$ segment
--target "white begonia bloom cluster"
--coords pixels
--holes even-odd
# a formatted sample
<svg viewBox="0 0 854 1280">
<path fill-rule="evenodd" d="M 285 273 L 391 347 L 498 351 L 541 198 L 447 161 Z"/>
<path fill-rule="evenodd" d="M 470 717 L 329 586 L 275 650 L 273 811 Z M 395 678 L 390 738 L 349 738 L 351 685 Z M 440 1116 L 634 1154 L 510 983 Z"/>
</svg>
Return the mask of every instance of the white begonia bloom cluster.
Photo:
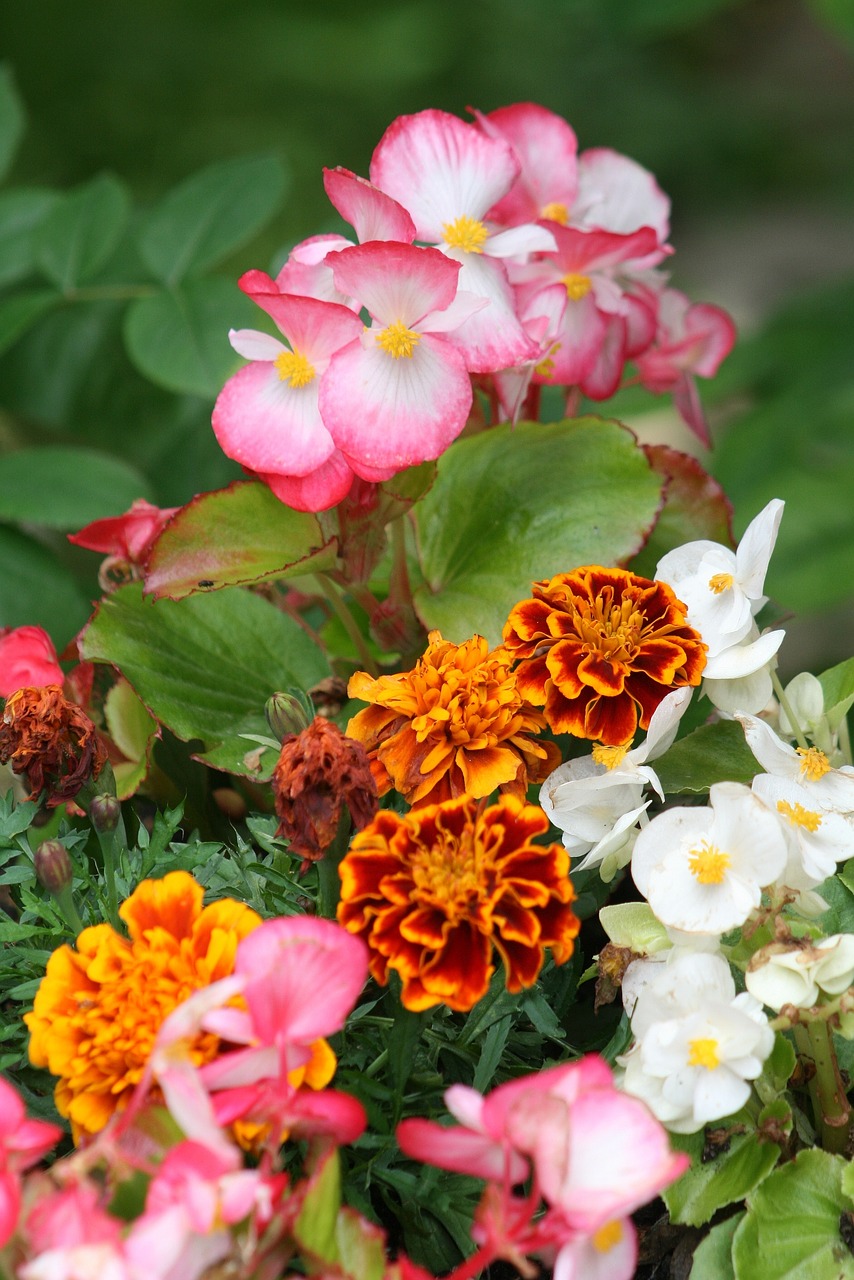
<svg viewBox="0 0 854 1280">
<path fill-rule="evenodd" d="M 639 833 L 632 855 L 632 877 L 662 924 L 686 934 L 720 935 L 743 924 L 761 903 L 761 889 L 777 882 L 787 863 L 787 844 L 778 820 L 748 788 L 735 782 L 721 782 L 711 787 L 709 807 L 674 807 L 658 815 Z"/>
<path fill-rule="evenodd" d="M 603 878 L 610 879 L 619 867 L 627 863 L 650 800 L 644 798 L 644 787 L 651 787 L 663 801 L 664 797 L 658 776 L 648 763 L 664 754 L 674 741 L 681 718 L 691 699 L 692 691 L 688 686 L 668 693 L 652 715 L 644 742 L 632 750 L 619 747 L 595 747 L 591 755 L 570 760 L 553 771 L 542 785 L 539 798 L 540 804 L 552 823 L 563 831 L 563 845 L 574 858 L 582 858 L 575 870 L 603 865 Z"/>
<path fill-rule="evenodd" d="M 758 1001 L 747 992 L 737 995 L 728 963 L 720 955 L 675 949 L 662 961 L 635 962 L 652 971 L 642 985 L 630 982 L 634 1002 L 629 1012 L 636 1041 L 628 1053 L 617 1061 L 623 1069 L 622 1088 L 645 1102 L 660 1121 L 673 1132 L 693 1133 L 709 1122 L 732 1115 L 745 1104 L 750 1094 L 749 1082 L 757 1077 L 774 1045 L 774 1034 Z"/>
<path fill-rule="evenodd" d="M 769 702 L 772 692 L 770 669 L 785 634 L 781 629 L 761 636 L 753 618 L 768 599 L 761 593 L 785 503 L 774 498 L 748 526 L 736 552 L 709 540 L 692 541 L 666 554 L 656 568 L 655 577 L 669 584 L 686 606 L 688 621 L 701 635 L 708 649 L 703 689 L 715 706 L 730 714 L 739 710 L 757 713 Z"/>
<path fill-rule="evenodd" d="M 779 951 L 780 944 L 772 944 L 755 953 L 750 962 L 745 978 L 747 989 L 756 998 L 772 1009 L 780 1011 L 785 1004 L 808 1010 L 818 1003 L 821 993 L 834 997 L 842 994 L 854 981 L 854 935 L 844 934 L 821 939 L 812 943 L 805 939 L 801 944 Z"/>
</svg>

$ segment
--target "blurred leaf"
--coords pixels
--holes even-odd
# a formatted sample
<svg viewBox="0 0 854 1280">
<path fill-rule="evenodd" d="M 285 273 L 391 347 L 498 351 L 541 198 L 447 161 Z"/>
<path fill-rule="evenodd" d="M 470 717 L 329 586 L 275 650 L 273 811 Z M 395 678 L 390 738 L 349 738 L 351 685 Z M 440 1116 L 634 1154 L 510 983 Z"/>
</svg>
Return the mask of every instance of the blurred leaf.
<svg viewBox="0 0 854 1280">
<path fill-rule="evenodd" d="M 90 612 L 89 602 L 70 576 L 67 569 L 49 549 L 17 530 L 0 525 L 0 627 L 14 627 L 31 624 L 41 626 L 50 633 L 60 651 L 87 619 Z"/>
<path fill-rule="evenodd" d="M 60 295 L 48 288 L 15 294 L 0 301 L 0 352 L 5 351 L 15 343 L 19 337 L 35 324 L 37 320 L 54 306 L 60 299 Z"/>
<path fill-rule="evenodd" d="M 845 39 L 854 42 L 854 7 L 850 0 L 812 0 L 812 7 L 825 23 L 831 26 Z"/>
<path fill-rule="evenodd" d="M 213 399 L 239 362 L 228 341 L 228 329 L 250 324 L 257 317 L 257 308 L 226 279 L 192 280 L 175 289 L 135 301 L 126 314 L 124 330 L 128 354 L 139 371 L 156 383 L 173 391 L 187 392 Z"/>
<path fill-rule="evenodd" d="M 715 1131 L 726 1135 L 722 1149 L 710 1159 L 706 1148 L 708 1128 L 689 1135 L 671 1134 L 672 1147 L 690 1154 L 691 1166 L 678 1180 L 663 1191 L 662 1195 L 673 1222 L 698 1227 L 709 1221 L 718 1209 L 741 1200 L 755 1189 L 776 1165 L 780 1155 L 780 1147 L 772 1142 L 759 1143 L 751 1126 L 741 1133 L 737 1117 L 721 1124 Z"/>
<path fill-rule="evenodd" d="M 704 539 L 719 542 L 728 547 L 733 545 L 731 522 L 731 506 L 720 485 L 709 475 L 695 458 L 663 445 L 646 445 L 644 451 L 653 469 L 665 478 L 664 503 L 646 545 L 632 563 L 632 571 L 650 578 L 654 578 L 656 565 L 665 553 L 686 542 Z"/>
<path fill-rule="evenodd" d="M 425 582 L 415 593 L 416 610 L 427 628 L 439 628 L 445 637 L 460 642 L 476 631 L 496 644 L 512 606 L 530 595 L 532 582 L 588 564 L 614 565 L 636 553 L 652 523 L 660 500 L 661 484 L 629 431 L 615 422 L 587 418 L 554 424 L 503 425 L 475 437 L 459 440 L 439 459 L 436 483 L 415 509 L 419 555 Z"/>
<path fill-rule="evenodd" d="M 12 70 L 6 63 L 0 66 L 0 178 L 5 176 L 15 156 L 25 125 L 24 109 L 16 89 Z"/>
<path fill-rule="evenodd" d="M 260 230 L 280 205 L 285 191 L 285 173 L 281 162 L 274 156 L 264 155 L 234 159 L 210 166 L 186 180 L 166 196 L 148 218 L 140 235 L 139 246 L 144 261 L 158 279 L 172 285 L 219 262 Z"/>
<path fill-rule="evenodd" d="M 0 285 L 7 285 L 28 275 L 34 268 L 33 232 L 38 228 L 58 200 L 57 193 L 45 188 L 11 190 L 0 194 Z"/>
<path fill-rule="evenodd" d="M 57 201 L 34 235 L 34 249 L 37 262 L 51 280 L 65 292 L 91 279 L 108 260 L 116 247 L 128 217 L 129 199 L 126 189 L 119 180 L 108 174 L 102 174 Z"/>
<path fill-rule="evenodd" d="M 854 701 L 854 656 L 824 672 L 819 676 L 824 698 L 824 708 L 833 731 L 837 729 L 841 721 Z"/>
<path fill-rule="evenodd" d="M 257 745 L 240 734 L 269 734 L 263 708 L 271 693 L 292 686 L 308 690 L 330 673 L 323 655 L 300 627 L 262 598 L 239 587 L 179 601 L 143 599 L 141 584 L 129 584 L 102 600 L 81 640 L 81 658 L 115 664 L 151 713 L 183 741 L 202 740 L 197 757 L 206 762 L 215 751 L 217 766 L 251 777 L 256 772 L 245 759 Z"/>
<path fill-rule="evenodd" d="M 334 1263 L 338 1258 L 338 1248 L 335 1236 L 335 1226 L 341 1199 L 340 1163 L 337 1152 L 333 1151 L 327 1154 L 311 1179 L 304 1195 L 299 1214 L 294 1224 L 294 1236 L 301 1249 L 307 1250 L 316 1260 Z"/>
<path fill-rule="evenodd" d="M 734 1234 L 744 1215 L 739 1213 L 715 1225 L 694 1252 L 690 1275 L 692 1280 L 734 1280 L 735 1276 L 732 1259 L 732 1242 Z"/>
<path fill-rule="evenodd" d="M 699 728 L 677 741 L 654 765 L 666 795 L 691 794 L 705 794 L 713 784 L 722 781 L 734 781 L 749 785 L 761 768 L 746 744 L 742 727 L 734 721 L 721 721 Z"/>
<path fill-rule="evenodd" d="M 126 758 L 124 762 L 114 762 L 113 767 L 119 799 L 124 799 L 134 794 L 147 776 L 150 765 L 150 755 L 159 727 L 126 680 L 120 678 L 106 696 L 104 704 L 104 716 L 108 732 L 114 743 Z"/>
<path fill-rule="evenodd" d="M 0 467 L 0 519 L 44 526 L 65 531 L 75 531 L 93 520 L 125 511 L 137 497 L 150 497 L 150 490 L 146 481 L 136 469 L 120 459 L 82 447 L 60 445 L 20 450 L 4 455 Z"/>
<path fill-rule="evenodd" d="M 601 20 L 607 25 L 644 36 L 655 35 L 695 26 L 721 9 L 734 7 L 740 0 L 601 0 L 600 11 Z"/>
<path fill-rule="evenodd" d="M 198 496 L 176 515 L 156 543 L 147 568 L 145 589 L 157 598 L 166 597 L 176 600 L 201 590 L 251 583 L 329 569 L 336 561 L 335 541 L 325 540 L 316 515 L 294 511 L 278 500 L 265 485 L 255 482 L 237 482 L 226 489 Z"/>
</svg>

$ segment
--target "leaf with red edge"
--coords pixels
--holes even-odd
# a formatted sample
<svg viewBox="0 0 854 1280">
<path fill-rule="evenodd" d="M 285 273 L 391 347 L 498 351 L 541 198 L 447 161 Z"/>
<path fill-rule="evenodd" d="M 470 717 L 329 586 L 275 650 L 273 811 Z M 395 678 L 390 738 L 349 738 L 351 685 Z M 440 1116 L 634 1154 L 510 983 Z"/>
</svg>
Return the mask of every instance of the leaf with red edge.
<svg viewBox="0 0 854 1280">
<path fill-rule="evenodd" d="M 157 598 L 180 599 L 198 592 L 328 570 L 336 561 L 336 542 L 323 534 L 316 515 L 295 511 L 279 501 L 265 485 L 254 481 L 235 481 L 227 488 L 198 496 L 177 513 L 155 543 L 146 566 L 145 591 Z"/>
<path fill-rule="evenodd" d="M 694 457 L 664 445 L 644 445 L 643 450 L 652 468 L 665 478 L 664 503 L 654 526 L 642 550 L 631 563 L 632 570 L 642 576 L 653 577 L 657 563 L 665 553 L 682 544 L 701 539 L 718 542 L 728 547 L 734 546 L 731 503 L 719 484 Z"/>
</svg>

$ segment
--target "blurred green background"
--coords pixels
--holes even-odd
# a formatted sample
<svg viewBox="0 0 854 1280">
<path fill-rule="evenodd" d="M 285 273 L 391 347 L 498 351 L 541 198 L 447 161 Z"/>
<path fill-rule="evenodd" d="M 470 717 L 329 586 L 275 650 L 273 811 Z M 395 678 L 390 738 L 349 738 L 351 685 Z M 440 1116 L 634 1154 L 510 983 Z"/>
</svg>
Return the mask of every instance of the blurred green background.
<svg viewBox="0 0 854 1280">
<path fill-rule="evenodd" d="M 372 149 L 394 116 L 433 105 L 456 112 L 534 99 L 567 117 L 583 147 L 605 145 L 627 153 L 652 170 L 673 200 L 672 281 L 694 297 L 728 306 L 741 328 L 739 347 L 704 393 L 718 444 L 706 462 L 734 499 L 737 534 L 772 495 L 789 503 L 767 587 L 783 607 L 799 613 L 782 656 L 787 675 L 807 664 L 818 669 L 851 653 L 854 544 L 854 238 L 852 232 L 854 109 L 854 4 L 849 0 L 368 0 L 356 6 L 337 0 L 138 0 L 1 2 L 2 49 L 27 115 L 0 203 L 0 515 L 0 626 L 40 621 L 64 644 L 86 617 L 97 558 L 68 548 L 63 537 L 76 517 L 117 512 L 132 489 L 167 505 L 232 479 L 237 470 L 220 455 L 209 426 L 214 381 L 234 365 L 224 331 L 247 321 L 233 279 L 248 267 L 277 265 L 292 242 L 338 225 L 322 191 L 321 166 L 341 164 L 366 174 Z M 276 157 L 285 167 L 284 197 L 270 187 L 268 212 L 219 254 L 210 299 L 223 300 L 205 374 L 167 366 L 129 321 L 127 283 L 151 292 L 151 268 L 135 234 L 170 189 L 202 167 L 250 153 Z M 103 189 L 107 253 L 95 246 L 88 274 L 62 279 L 42 229 L 57 196 L 107 171 L 121 181 Z M 691 449 L 691 439 L 662 402 L 628 391 L 619 398 L 618 412 L 644 435 Z M 91 452 L 59 454 L 61 480 L 34 479 L 29 499 L 10 458 L 30 448 L 59 445 Z M 121 481 L 102 469 L 105 455 L 122 463 Z"/>
</svg>

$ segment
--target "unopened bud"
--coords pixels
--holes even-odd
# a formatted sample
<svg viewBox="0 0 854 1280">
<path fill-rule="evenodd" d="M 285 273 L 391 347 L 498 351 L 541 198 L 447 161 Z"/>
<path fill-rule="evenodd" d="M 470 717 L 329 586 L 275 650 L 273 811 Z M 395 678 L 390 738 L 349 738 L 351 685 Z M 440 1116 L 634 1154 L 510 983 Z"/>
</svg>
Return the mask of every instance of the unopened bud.
<svg viewBox="0 0 854 1280">
<path fill-rule="evenodd" d="M 71 884 L 73 876 L 72 864 L 66 847 L 58 839 L 45 840 L 34 853 L 34 861 L 36 876 L 40 884 L 51 893 L 56 895 Z"/>
<path fill-rule="evenodd" d="M 307 696 L 300 691 L 276 692 L 265 703 L 265 717 L 272 733 L 280 742 L 287 736 L 300 733 L 310 724 L 314 716 L 314 711 Z"/>
<path fill-rule="evenodd" d="M 89 817 L 97 833 L 105 834 L 113 831 L 117 828 L 121 814 L 121 808 L 119 800 L 115 796 L 108 794 L 102 794 L 94 797 L 89 807 Z"/>
</svg>

